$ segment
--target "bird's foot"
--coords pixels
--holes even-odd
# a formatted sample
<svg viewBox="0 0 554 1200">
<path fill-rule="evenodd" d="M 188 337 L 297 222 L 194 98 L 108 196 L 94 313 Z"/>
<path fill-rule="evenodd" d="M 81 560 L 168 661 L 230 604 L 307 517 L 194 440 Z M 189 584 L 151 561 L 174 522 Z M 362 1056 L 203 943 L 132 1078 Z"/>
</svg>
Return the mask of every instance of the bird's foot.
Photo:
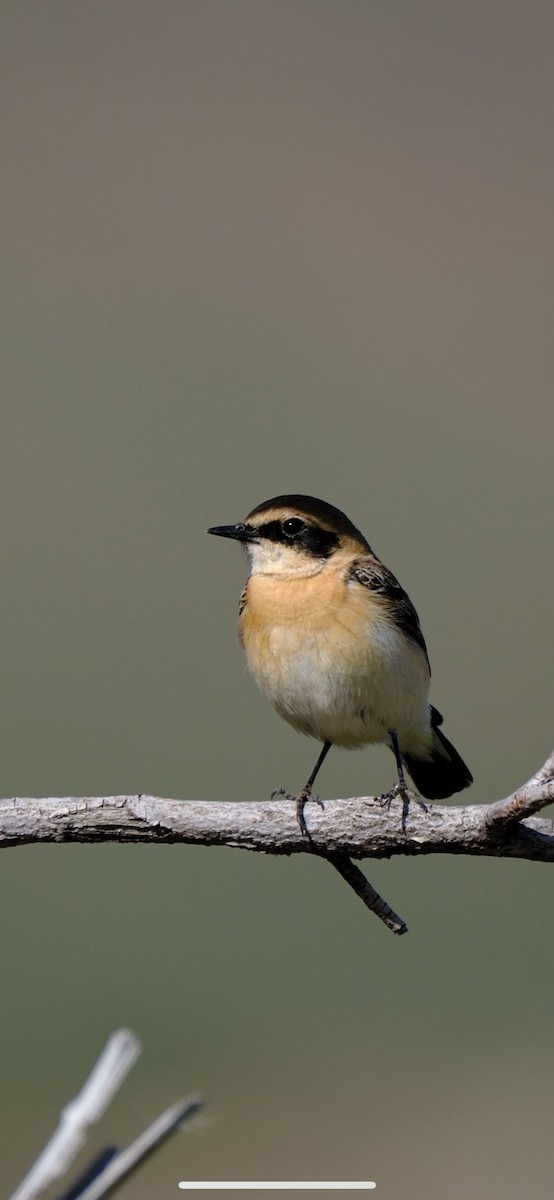
<svg viewBox="0 0 554 1200">
<path fill-rule="evenodd" d="M 402 799 L 404 804 L 409 805 L 411 801 L 415 801 L 423 811 L 428 812 L 428 807 L 416 792 L 410 791 L 405 784 L 398 782 L 389 790 L 377 797 L 378 802 L 384 807 L 390 809 L 392 803 L 399 795 Z"/>
<path fill-rule="evenodd" d="M 304 814 L 304 807 L 308 801 L 314 801 L 323 811 L 324 805 L 318 794 L 313 793 L 310 787 L 305 786 L 299 794 L 294 794 L 282 787 L 278 787 L 273 790 L 271 794 L 272 799 L 278 795 L 295 803 L 298 823 L 303 836 L 310 837 Z"/>
<path fill-rule="evenodd" d="M 399 796 L 402 800 L 402 832 L 406 833 L 406 822 L 411 801 L 414 800 L 424 812 L 428 812 L 428 807 L 420 797 L 415 792 L 411 792 L 404 783 L 398 782 L 390 790 L 378 797 L 379 803 L 389 811 L 392 803 Z"/>
<path fill-rule="evenodd" d="M 398 785 L 395 785 L 392 789 L 376 797 L 377 802 L 379 803 L 381 807 L 386 807 L 387 811 L 389 811 L 393 801 L 398 796 Z"/>
</svg>

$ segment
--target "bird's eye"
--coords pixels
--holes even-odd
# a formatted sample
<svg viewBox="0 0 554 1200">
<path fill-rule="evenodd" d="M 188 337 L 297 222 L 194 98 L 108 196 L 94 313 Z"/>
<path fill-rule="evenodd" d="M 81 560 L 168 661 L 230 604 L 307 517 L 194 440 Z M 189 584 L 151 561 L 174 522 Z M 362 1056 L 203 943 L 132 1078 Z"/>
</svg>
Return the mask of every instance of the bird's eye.
<svg viewBox="0 0 554 1200">
<path fill-rule="evenodd" d="M 298 518 L 294 517 L 283 521 L 282 528 L 283 534 L 288 538 L 296 538 L 302 533 L 305 527 L 303 521 Z"/>
</svg>

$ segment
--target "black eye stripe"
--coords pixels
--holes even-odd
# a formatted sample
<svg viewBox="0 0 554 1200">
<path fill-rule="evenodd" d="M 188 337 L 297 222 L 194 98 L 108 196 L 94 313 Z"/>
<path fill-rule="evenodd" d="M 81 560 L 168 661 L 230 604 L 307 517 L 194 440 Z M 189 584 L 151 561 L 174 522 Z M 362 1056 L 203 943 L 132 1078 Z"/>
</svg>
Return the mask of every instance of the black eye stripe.
<svg viewBox="0 0 554 1200">
<path fill-rule="evenodd" d="M 271 541 L 280 542 L 284 540 L 281 523 L 276 520 L 265 523 L 259 527 L 259 533 L 262 538 L 266 538 Z"/>
<path fill-rule="evenodd" d="M 327 558 L 339 544 L 340 539 L 338 534 L 315 525 L 307 523 L 300 518 L 287 518 L 283 522 L 276 520 L 265 523 L 258 528 L 260 537 L 301 550 L 310 554 L 317 558 Z"/>
</svg>

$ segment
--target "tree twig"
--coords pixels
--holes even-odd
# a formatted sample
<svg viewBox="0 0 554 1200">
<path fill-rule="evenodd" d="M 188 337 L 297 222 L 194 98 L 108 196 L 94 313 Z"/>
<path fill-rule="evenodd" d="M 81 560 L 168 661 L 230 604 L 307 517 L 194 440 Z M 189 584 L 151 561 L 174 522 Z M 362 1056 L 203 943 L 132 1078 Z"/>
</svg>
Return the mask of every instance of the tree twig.
<svg viewBox="0 0 554 1200">
<path fill-rule="evenodd" d="M 144 1129 L 142 1133 L 126 1147 L 114 1155 L 108 1163 L 83 1190 L 78 1192 L 78 1200 L 104 1200 L 116 1190 L 164 1141 L 202 1108 L 203 1102 L 199 1097 L 185 1097 L 173 1104 Z"/>
<path fill-rule="evenodd" d="M 361 871 L 346 854 L 330 853 L 325 856 L 341 876 L 362 900 L 370 910 L 381 919 L 390 930 L 396 934 L 401 935 L 408 931 L 408 927 L 402 918 L 398 916 L 388 904 L 377 892 Z"/>
<path fill-rule="evenodd" d="M 113 1033 L 78 1095 L 62 1109 L 58 1127 L 24 1179 L 12 1195 L 11 1200 L 36 1200 L 66 1175 L 75 1159 L 88 1140 L 92 1128 L 101 1118 L 132 1067 L 141 1053 L 141 1042 L 131 1030 L 121 1029 Z M 59 1200 L 104 1200 L 156 1149 L 202 1107 L 203 1100 L 191 1096 L 180 1099 L 149 1124 L 133 1142 L 121 1150 L 110 1148 L 97 1154 L 78 1181 Z"/>
<path fill-rule="evenodd" d="M 55 1182 L 63 1178 L 90 1136 L 91 1127 L 99 1121 L 130 1070 L 141 1053 L 141 1042 L 131 1030 L 121 1029 L 112 1034 L 97 1062 L 78 1095 L 64 1107 L 61 1113 L 58 1128 L 12 1196 L 12 1200 L 33 1200 L 41 1195 Z"/>
<path fill-rule="evenodd" d="M 525 784 L 508 797 L 487 807 L 487 823 L 490 828 L 495 827 L 500 828 L 529 817 L 554 801 L 554 750 L 541 769 Z"/>
</svg>

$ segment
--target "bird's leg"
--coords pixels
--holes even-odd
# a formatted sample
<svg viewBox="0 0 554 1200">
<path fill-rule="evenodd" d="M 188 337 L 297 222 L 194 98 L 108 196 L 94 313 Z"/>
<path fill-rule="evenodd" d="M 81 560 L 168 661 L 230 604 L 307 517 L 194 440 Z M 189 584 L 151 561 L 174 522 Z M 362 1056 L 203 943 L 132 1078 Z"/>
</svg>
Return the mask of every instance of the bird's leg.
<svg viewBox="0 0 554 1200">
<path fill-rule="evenodd" d="M 313 770 L 307 782 L 298 795 L 293 795 L 283 788 L 277 788 L 272 792 L 271 796 L 280 795 L 284 796 L 288 799 L 295 801 L 297 817 L 301 831 L 304 836 L 309 836 L 309 834 L 304 815 L 304 806 L 309 799 L 313 801 L 323 808 L 323 804 L 318 795 L 312 793 L 312 788 L 318 773 L 331 746 L 331 742 L 325 741 Z"/>
<path fill-rule="evenodd" d="M 398 792 L 405 800 L 409 800 L 408 790 L 404 774 L 403 764 L 400 749 L 398 735 L 395 730 L 389 731 L 396 762 L 398 777 L 398 783 L 397 788 Z"/>
<path fill-rule="evenodd" d="M 315 802 L 323 809 L 323 804 L 318 795 L 312 793 L 312 787 L 319 771 L 331 746 L 331 742 L 325 741 L 312 772 L 306 784 L 299 795 L 296 799 L 296 808 L 297 816 L 302 833 L 308 837 L 308 831 L 304 816 L 304 807 L 306 802 L 311 799 Z"/>
<path fill-rule="evenodd" d="M 389 733 L 396 762 L 398 777 L 398 782 L 393 789 L 382 797 L 382 801 L 389 807 L 395 795 L 401 796 L 403 802 L 402 815 L 402 830 L 404 834 L 406 830 L 406 819 L 408 814 L 410 801 L 410 793 L 405 778 L 398 736 L 396 730 L 390 730 Z M 424 811 L 427 811 L 427 807 L 421 799 L 416 794 L 415 798 L 417 802 Z"/>
</svg>

